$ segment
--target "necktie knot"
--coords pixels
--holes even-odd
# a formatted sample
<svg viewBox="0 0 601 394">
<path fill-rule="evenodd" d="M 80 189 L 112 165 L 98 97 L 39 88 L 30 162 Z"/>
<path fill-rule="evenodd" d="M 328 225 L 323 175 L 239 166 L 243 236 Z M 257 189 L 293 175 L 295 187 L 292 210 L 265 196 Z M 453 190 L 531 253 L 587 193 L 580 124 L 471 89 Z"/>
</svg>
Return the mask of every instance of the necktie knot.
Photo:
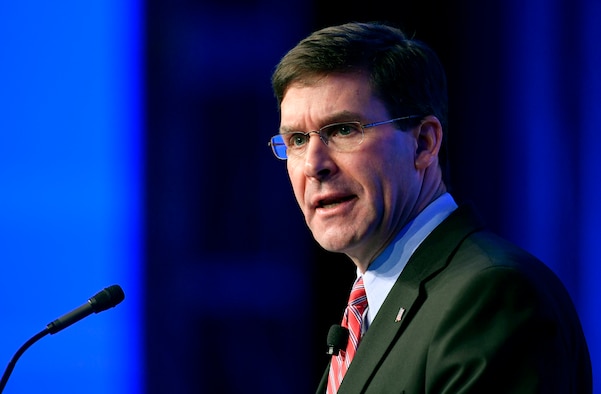
<svg viewBox="0 0 601 394">
<path fill-rule="evenodd" d="M 350 337 L 352 340 L 354 332 L 356 335 L 356 342 L 355 351 L 356 349 L 361 335 L 363 324 L 363 316 L 368 305 L 365 289 L 362 276 L 355 283 L 351 291 L 346 309 L 343 317 L 342 326 L 349 328 L 351 336 Z"/>
<path fill-rule="evenodd" d="M 361 276 L 355 283 L 351 291 L 349 299 L 349 307 L 355 308 L 363 313 L 367 307 L 368 303 L 367 302 L 367 298 L 363 282 L 363 278 Z"/>
</svg>

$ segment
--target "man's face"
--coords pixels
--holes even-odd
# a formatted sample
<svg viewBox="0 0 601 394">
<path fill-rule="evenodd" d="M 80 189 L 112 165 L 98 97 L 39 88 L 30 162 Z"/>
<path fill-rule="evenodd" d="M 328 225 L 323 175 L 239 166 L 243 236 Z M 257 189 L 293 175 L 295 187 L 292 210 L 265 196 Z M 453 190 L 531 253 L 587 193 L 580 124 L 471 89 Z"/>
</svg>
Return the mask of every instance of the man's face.
<svg viewBox="0 0 601 394">
<path fill-rule="evenodd" d="M 303 155 L 288 157 L 287 168 L 295 196 L 313 236 L 321 246 L 328 250 L 347 254 L 360 268 L 365 269 L 406 223 L 417 214 L 423 171 L 417 171 L 415 164 L 418 148 L 418 141 L 415 129 L 404 132 L 399 130 L 392 123 L 365 129 L 364 141 L 351 152 L 336 152 L 324 144 L 316 134 L 312 134 Z M 310 85 L 293 84 L 287 91 L 281 104 L 281 131 L 312 131 L 334 122 L 358 121 L 363 124 L 387 120 L 391 117 L 380 100 L 373 96 L 367 77 L 357 74 L 334 74 L 323 78 Z"/>
</svg>

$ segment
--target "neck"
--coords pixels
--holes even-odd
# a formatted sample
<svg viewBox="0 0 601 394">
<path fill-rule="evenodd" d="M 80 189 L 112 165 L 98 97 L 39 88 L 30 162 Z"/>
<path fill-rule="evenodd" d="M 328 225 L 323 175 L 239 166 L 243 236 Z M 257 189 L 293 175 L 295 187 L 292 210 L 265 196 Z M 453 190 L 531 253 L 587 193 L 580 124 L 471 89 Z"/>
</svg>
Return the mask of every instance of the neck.
<svg viewBox="0 0 601 394">
<path fill-rule="evenodd" d="M 448 191 L 444 183 L 441 180 L 438 184 L 434 185 L 430 188 L 423 188 L 410 215 L 407 216 L 393 233 L 377 248 L 368 248 L 374 251 L 369 256 L 350 253 L 346 253 L 347 255 L 353 262 L 361 273 L 364 273 L 372 262 L 379 256 L 394 239 L 401 230 L 410 222 L 422 212 L 425 208 L 442 195 Z"/>
</svg>

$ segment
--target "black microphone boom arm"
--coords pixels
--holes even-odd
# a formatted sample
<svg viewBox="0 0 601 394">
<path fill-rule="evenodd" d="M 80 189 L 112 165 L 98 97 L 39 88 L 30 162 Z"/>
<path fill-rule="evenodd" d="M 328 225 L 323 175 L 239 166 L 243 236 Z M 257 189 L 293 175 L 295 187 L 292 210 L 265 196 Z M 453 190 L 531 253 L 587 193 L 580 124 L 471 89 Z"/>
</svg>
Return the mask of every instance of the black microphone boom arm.
<svg viewBox="0 0 601 394">
<path fill-rule="evenodd" d="M 41 331 L 32 337 L 20 347 L 11 359 L 6 368 L 0 381 L 0 394 L 3 392 L 9 377 L 21 355 L 33 344 L 48 334 L 53 334 L 67 327 L 89 315 L 93 312 L 98 313 L 115 306 L 124 300 L 124 293 L 119 285 L 113 285 L 104 289 L 89 299 L 87 303 L 62 316 L 54 321 L 48 324 L 45 329 Z"/>
</svg>

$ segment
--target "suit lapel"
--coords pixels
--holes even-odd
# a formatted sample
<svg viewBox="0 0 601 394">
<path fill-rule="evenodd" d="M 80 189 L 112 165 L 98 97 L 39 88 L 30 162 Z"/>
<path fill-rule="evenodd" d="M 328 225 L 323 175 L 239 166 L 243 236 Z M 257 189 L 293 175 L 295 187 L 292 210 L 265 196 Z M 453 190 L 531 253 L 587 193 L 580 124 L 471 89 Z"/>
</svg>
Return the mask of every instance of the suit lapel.
<svg viewBox="0 0 601 394">
<path fill-rule="evenodd" d="M 421 304 L 419 297 L 422 283 L 442 270 L 447 264 L 451 254 L 466 236 L 481 227 L 479 220 L 470 206 L 462 206 L 455 211 L 428 236 L 412 256 L 391 290 L 370 327 L 362 339 L 358 350 L 340 387 L 339 394 L 347 394 L 361 392 L 396 339 L 402 332 L 405 326 L 410 323 L 411 317 L 419 308 Z"/>
</svg>

